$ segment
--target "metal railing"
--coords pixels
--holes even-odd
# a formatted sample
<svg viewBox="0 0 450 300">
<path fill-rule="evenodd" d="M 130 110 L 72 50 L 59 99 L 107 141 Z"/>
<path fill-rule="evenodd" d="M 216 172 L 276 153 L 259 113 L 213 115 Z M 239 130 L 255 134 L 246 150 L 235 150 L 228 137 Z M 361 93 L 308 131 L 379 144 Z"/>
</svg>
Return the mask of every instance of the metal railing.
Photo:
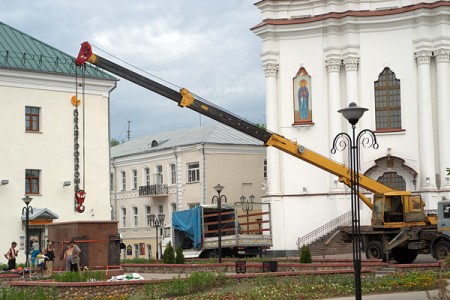
<svg viewBox="0 0 450 300">
<path fill-rule="evenodd" d="M 305 235 L 301 237 L 299 237 L 296 243 L 299 249 L 304 245 L 308 245 L 312 243 L 321 237 L 326 235 L 330 233 L 340 226 L 350 225 L 352 218 L 352 213 L 353 212 L 349 211 L 344 214 L 334 219 L 320 227 Z"/>
<path fill-rule="evenodd" d="M 139 189 L 139 196 L 147 196 L 164 195 L 168 195 L 168 188 L 167 184 L 153 184 L 155 185 L 140 186 Z"/>
</svg>

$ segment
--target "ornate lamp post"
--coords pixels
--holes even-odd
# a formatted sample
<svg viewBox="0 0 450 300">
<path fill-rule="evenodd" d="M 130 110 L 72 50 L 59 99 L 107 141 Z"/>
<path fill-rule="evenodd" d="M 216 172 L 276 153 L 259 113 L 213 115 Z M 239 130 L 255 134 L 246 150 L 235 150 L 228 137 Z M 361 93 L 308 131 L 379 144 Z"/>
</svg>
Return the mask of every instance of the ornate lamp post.
<svg viewBox="0 0 450 300">
<path fill-rule="evenodd" d="M 26 218 L 25 233 L 25 245 L 26 261 L 25 266 L 28 267 L 29 261 L 30 246 L 29 239 L 29 217 L 30 211 L 32 215 L 33 213 L 33 208 L 29 205 L 31 202 L 33 198 L 32 198 L 27 195 L 21 200 L 23 200 L 26 206 L 27 207 L 23 207 L 22 214 L 23 216 L 24 214 Z"/>
<path fill-rule="evenodd" d="M 165 225 L 164 224 L 165 215 L 162 213 L 160 213 L 156 218 L 155 214 L 151 214 L 149 217 L 149 226 L 156 229 L 156 259 L 158 259 L 160 258 L 159 254 L 159 250 L 158 233 L 159 233 L 158 228 L 160 228 Z"/>
<path fill-rule="evenodd" d="M 217 203 L 218 211 L 218 238 L 219 258 L 219 263 L 223 262 L 222 261 L 222 256 L 221 237 L 221 226 L 222 228 L 221 221 L 221 207 L 222 201 L 226 203 L 227 199 L 225 195 L 221 195 L 221 191 L 222 191 L 224 187 L 219 184 L 217 184 L 214 188 L 218 194 L 216 197 L 216 195 L 212 197 L 212 204 L 213 204 Z"/>
<path fill-rule="evenodd" d="M 357 136 L 355 132 L 356 126 L 359 120 L 367 109 L 368 108 L 358 107 L 355 103 L 351 102 L 348 107 L 337 111 L 340 113 L 348 120 L 352 127 L 352 136 L 343 132 L 338 134 L 334 139 L 331 151 L 334 154 L 338 150 L 343 151 L 348 147 L 349 154 L 350 172 L 351 203 L 352 219 L 352 232 L 353 258 L 355 285 L 355 299 L 361 300 L 361 245 L 360 222 L 360 204 L 358 196 L 359 194 L 359 173 L 360 155 L 359 146 L 360 144 L 367 148 L 371 148 L 378 149 L 375 133 L 368 129 L 361 130 Z"/>
<path fill-rule="evenodd" d="M 254 195 L 250 195 L 248 200 L 245 196 L 241 196 L 240 198 L 240 202 L 242 206 L 242 210 L 245 212 L 246 212 L 247 218 L 247 234 L 249 234 L 249 212 L 253 210 L 253 206 L 255 198 L 255 196 Z"/>
</svg>

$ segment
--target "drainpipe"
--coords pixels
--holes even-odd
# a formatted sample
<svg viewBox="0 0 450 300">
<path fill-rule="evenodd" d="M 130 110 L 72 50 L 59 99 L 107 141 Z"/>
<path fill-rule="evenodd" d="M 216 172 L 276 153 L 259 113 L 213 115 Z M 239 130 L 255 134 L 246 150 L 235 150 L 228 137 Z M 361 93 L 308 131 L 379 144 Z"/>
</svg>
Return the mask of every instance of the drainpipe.
<svg viewBox="0 0 450 300">
<path fill-rule="evenodd" d="M 177 211 L 183 209 L 182 204 L 182 186 L 180 172 L 178 171 L 179 169 L 179 160 L 176 147 L 172 147 L 175 159 L 176 177 L 176 206 Z"/>
<path fill-rule="evenodd" d="M 111 197 L 110 198 L 111 216 L 111 220 L 113 220 L 117 221 L 117 201 L 116 182 L 116 168 L 114 164 L 115 163 L 111 161 L 112 172 L 113 176 L 113 184 L 111 192 L 110 190 L 110 195 L 112 192 L 113 196 Z M 111 176 L 111 170 L 109 175 Z"/>
<path fill-rule="evenodd" d="M 205 148 L 205 144 L 203 143 L 200 145 L 202 146 L 201 150 L 202 154 L 202 192 L 203 204 L 207 204 L 206 193 L 206 165 Z"/>
</svg>

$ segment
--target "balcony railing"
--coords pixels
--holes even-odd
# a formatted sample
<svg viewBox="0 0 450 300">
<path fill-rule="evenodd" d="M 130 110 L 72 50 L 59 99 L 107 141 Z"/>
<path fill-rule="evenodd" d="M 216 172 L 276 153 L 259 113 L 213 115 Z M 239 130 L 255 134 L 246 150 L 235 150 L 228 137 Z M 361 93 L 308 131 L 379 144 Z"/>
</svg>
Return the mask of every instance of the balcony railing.
<svg viewBox="0 0 450 300">
<path fill-rule="evenodd" d="M 139 189 L 139 196 L 157 196 L 168 195 L 168 188 L 167 184 L 153 184 L 155 185 L 140 186 Z"/>
</svg>

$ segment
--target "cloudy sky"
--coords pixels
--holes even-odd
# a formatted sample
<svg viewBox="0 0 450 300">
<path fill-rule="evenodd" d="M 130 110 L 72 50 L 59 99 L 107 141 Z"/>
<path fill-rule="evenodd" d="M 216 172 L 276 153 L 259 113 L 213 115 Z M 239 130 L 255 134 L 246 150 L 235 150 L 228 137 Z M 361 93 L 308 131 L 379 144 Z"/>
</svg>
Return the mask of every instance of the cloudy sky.
<svg viewBox="0 0 450 300">
<path fill-rule="evenodd" d="M 114 0 L 67 1 L 49 0 L 0 1 L 0 21 L 24 32 L 73 56 L 78 54 L 80 42 L 89 41 L 94 47 L 94 53 L 112 60 L 110 54 L 170 83 L 172 88 L 185 87 L 194 93 L 254 123 L 265 123 L 264 74 L 260 59 L 260 40 L 249 29 L 260 22 L 260 15 L 252 0 L 134 0 L 130 1 Z M 131 121 L 131 138 L 174 129 L 192 127 L 212 122 L 190 110 L 178 108 L 176 103 L 121 79 L 116 90 L 111 93 L 111 137 L 126 141 L 128 121 Z"/>
</svg>

